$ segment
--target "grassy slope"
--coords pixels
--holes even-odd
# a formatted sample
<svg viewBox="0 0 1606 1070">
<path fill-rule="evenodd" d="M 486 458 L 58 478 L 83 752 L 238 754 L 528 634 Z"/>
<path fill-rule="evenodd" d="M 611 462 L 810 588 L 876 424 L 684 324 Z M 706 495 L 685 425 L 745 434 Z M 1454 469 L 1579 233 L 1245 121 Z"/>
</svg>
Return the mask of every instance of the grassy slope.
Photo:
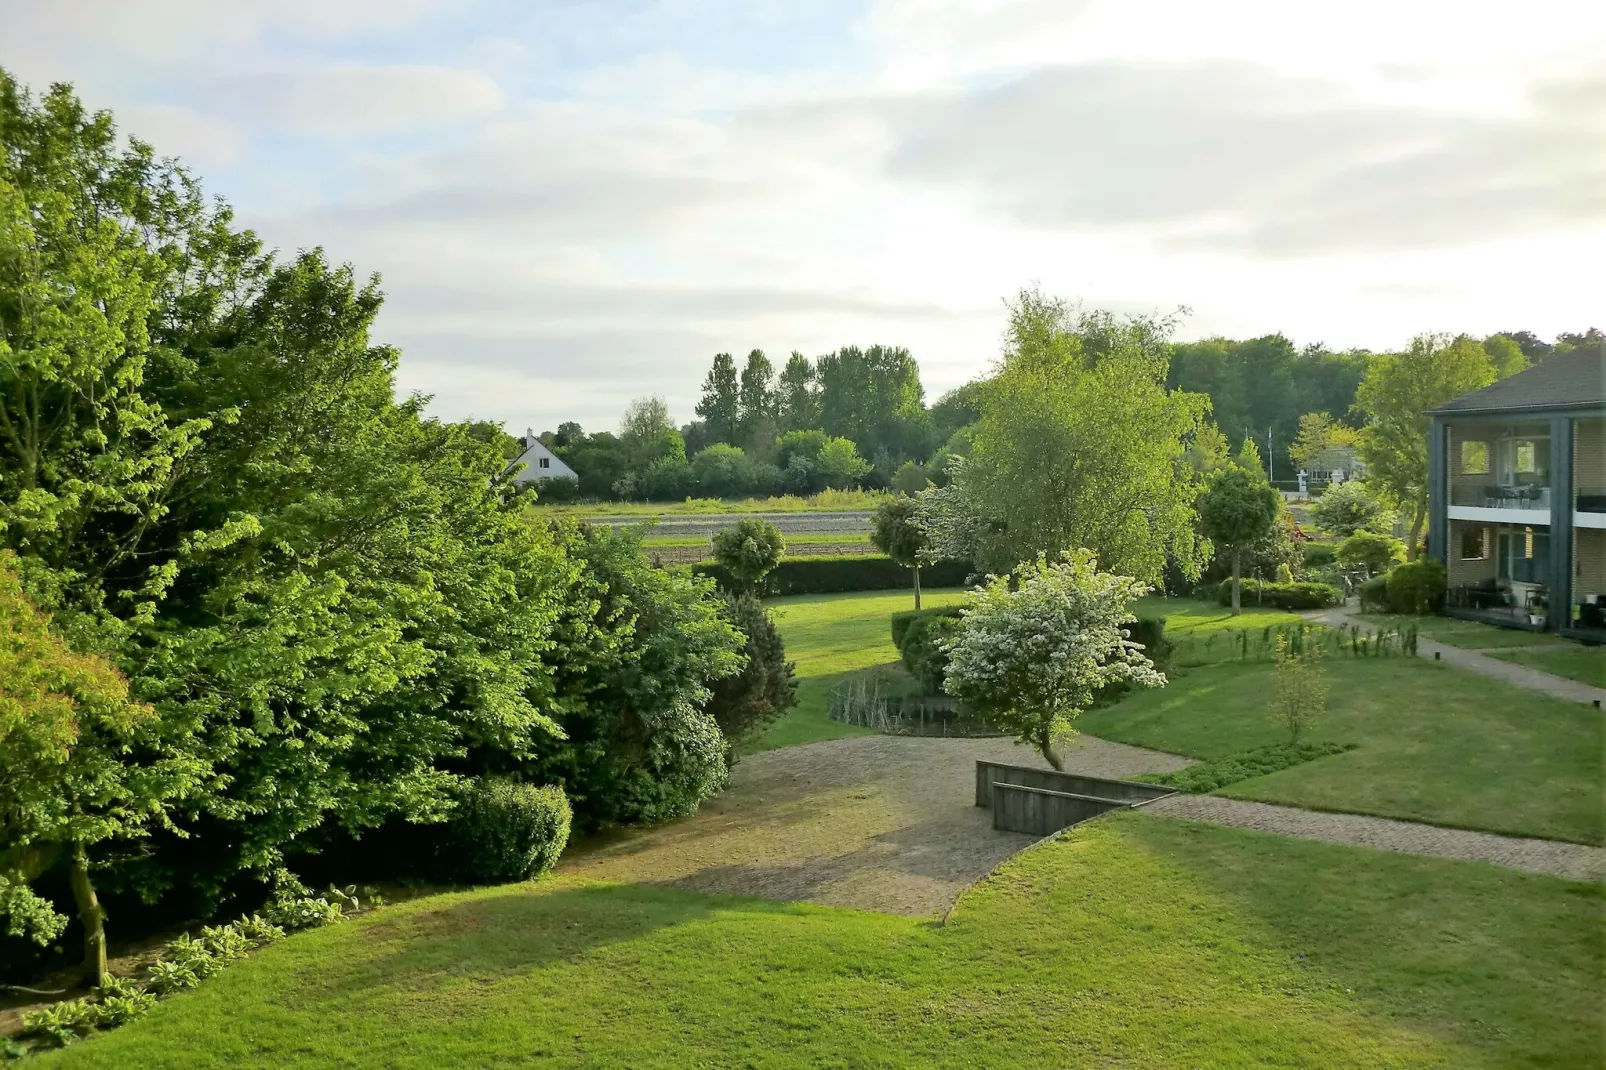
<svg viewBox="0 0 1606 1070">
<path fill-rule="evenodd" d="M 777 722 L 760 738 L 754 749 L 761 750 L 867 733 L 868 730 L 847 726 L 829 719 L 826 714 L 828 691 L 852 672 L 899 664 L 899 653 L 890 636 L 890 614 L 913 608 L 912 592 L 866 592 L 777 598 L 767 603 L 782 633 L 788 658 L 796 663 L 799 705 Z M 964 592 L 952 589 L 923 591 L 922 605 L 929 608 L 961 601 Z"/>
<path fill-rule="evenodd" d="M 1519 650 L 1491 651 L 1490 656 L 1602 688 L 1606 688 L 1606 648 L 1567 644 L 1569 646 L 1552 650 Z"/>
<path fill-rule="evenodd" d="M 963 899 L 947 924 L 807 905 L 705 896 L 664 888 L 555 881 L 428 898 L 280 943 L 125 1028 L 38 1060 L 45 1068 L 250 1067 L 685 1066 L 1562 1066 L 1598 1066 L 1603 921 L 1599 888 L 1474 864 L 1421 859 L 1124 813 L 1101 820 L 1014 859 Z"/>
<path fill-rule="evenodd" d="M 1315 729 L 1313 739 L 1358 743 L 1360 748 L 1228 787 L 1223 794 L 1315 808 L 1358 812 L 1515 834 L 1600 844 L 1606 836 L 1606 819 L 1601 808 L 1603 714 L 1582 704 L 1562 702 L 1426 660 L 1394 657 L 1374 659 L 1330 658 L 1328 713 Z M 1135 694 L 1111 707 L 1083 716 L 1078 727 L 1100 737 L 1206 758 L 1282 740 L 1265 710 L 1274 668 L 1266 662 L 1224 664 L 1175 672 L 1168 688 Z"/>
</svg>

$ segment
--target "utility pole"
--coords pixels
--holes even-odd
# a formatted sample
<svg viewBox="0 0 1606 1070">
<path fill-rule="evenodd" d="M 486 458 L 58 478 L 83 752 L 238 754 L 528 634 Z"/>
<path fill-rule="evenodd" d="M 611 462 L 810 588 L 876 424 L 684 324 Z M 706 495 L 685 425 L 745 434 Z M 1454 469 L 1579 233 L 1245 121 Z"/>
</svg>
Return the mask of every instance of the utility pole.
<svg viewBox="0 0 1606 1070">
<path fill-rule="evenodd" d="M 1273 449 L 1273 431 L 1271 427 L 1268 427 L 1267 444 L 1267 451 L 1268 477 L 1271 482 L 1275 482 L 1275 465 Z"/>
</svg>

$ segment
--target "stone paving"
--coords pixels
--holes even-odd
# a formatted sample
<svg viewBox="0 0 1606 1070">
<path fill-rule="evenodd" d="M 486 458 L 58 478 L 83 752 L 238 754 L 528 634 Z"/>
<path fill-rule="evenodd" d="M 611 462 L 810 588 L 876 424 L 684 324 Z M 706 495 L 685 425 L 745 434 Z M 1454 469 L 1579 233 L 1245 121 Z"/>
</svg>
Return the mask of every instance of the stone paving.
<svg viewBox="0 0 1606 1070">
<path fill-rule="evenodd" d="M 1322 812 L 1208 795 L 1175 795 L 1145 806 L 1149 813 L 1329 842 L 1433 857 L 1477 861 L 1577 880 L 1606 880 L 1606 849 L 1563 842 L 1512 837 L 1354 814 Z"/>
</svg>

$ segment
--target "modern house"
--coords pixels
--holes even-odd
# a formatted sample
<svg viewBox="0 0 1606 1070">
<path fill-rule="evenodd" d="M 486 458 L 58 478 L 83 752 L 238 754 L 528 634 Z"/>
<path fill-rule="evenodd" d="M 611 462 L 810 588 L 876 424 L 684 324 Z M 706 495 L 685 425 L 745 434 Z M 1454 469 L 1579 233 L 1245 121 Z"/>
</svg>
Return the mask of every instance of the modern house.
<svg viewBox="0 0 1606 1070">
<path fill-rule="evenodd" d="M 527 429 L 526 435 L 519 439 L 524 450 L 509 466 L 514 472 L 514 481 L 521 483 L 535 482 L 555 478 L 577 478 L 577 473 L 541 443 L 532 430 Z"/>
<path fill-rule="evenodd" d="M 1551 358 L 1530 369 L 1453 400 L 1431 412 L 1429 553 L 1445 562 L 1448 575 L 1447 614 L 1526 628 L 1552 630 L 1588 639 L 1606 639 L 1606 349 L 1593 347 Z"/>
</svg>

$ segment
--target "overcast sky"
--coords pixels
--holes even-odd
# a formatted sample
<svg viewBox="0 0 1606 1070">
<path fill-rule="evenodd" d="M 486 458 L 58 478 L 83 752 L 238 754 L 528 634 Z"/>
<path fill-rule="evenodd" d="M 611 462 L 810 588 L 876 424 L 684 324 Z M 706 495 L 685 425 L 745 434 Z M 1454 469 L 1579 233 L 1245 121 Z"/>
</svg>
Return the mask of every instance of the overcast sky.
<svg viewBox="0 0 1606 1070">
<path fill-rule="evenodd" d="M 1027 284 L 1122 312 L 1190 309 L 1182 335 L 1285 333 L 1297 342 L 1390 349 L 1420 331 L 1577 330 L 1606 320 L 1606 4 L 1574 0 L 1489 3 L 1355 0 L 1339 5 L 1187 0 L 885 0 L 578 2 L 511 0 L 0 0 L 0 65 L 34 86 L 70 80 L 90 106 L 113 108 L 123 128 L 182 158 L 272 244 L 287 250 L 314 245 L 383 279 L 388 298 L 376 334 L 402 348 L 401 388 L 432 393 L 439 416 L 505 419 L 514 431 L 576 418 L 593 430 L 614 425 L 630 397 L 659 392 L 684 422 L 715 351 L 819 354 L 845 344 L 903 344 L 920 360 L 929 399 L 984 370 L 997 353 L 1005 298 Z"/>
</svg>

